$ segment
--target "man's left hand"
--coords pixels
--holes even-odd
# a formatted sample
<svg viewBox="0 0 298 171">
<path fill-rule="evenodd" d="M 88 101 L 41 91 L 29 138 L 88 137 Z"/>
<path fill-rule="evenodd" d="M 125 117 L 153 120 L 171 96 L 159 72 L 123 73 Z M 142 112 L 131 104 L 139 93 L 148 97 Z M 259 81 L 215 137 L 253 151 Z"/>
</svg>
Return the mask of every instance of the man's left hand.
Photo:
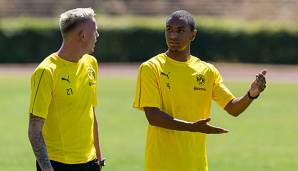
<svg viewBox="0 0 298 171">
<path fill-rule="evenodd" d="M 106 159 L 104 158 L 100 160 L 98 160 L 98 162 L 100 169 L 101 170 L 104 165 L 105 167 L 106 163 L 105 164 Z"/>
<path fill-rule="evenodd" d="M 266 87 L 266 80 L 265 76 L 267 72 L 268 71 L 264 70 L 256 75 L 256 79 L 254 81 L 251 85 L 251 87 L 249 91 L 249 93 L 251 97 L 255 97 L 259 95 Z"/>
</svg>

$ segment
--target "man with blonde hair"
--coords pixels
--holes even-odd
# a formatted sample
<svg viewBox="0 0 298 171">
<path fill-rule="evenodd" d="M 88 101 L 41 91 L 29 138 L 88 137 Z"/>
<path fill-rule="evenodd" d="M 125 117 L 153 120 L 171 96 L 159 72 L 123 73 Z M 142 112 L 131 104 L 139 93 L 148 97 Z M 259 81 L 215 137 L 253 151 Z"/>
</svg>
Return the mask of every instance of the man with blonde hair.
<svg viewBox="0 0 298 171">
<path fill-rule="evenodd" d="M 94 10 L 90 8 L 78 8 L 64 12 L 60 17 L 60 28 L 63 39 L 63 43 L 58 51 L 51 54 L 40 63 L 34 72 L 31 78 L 31 94 L 29 111 L 30 115 L 28 133 L 29 138 L 37 161 L 36 166 L 38 171 L 99 171 L 104 164 L 104 161 L 102 157 L 98 135 L 98 128 L 95 111 L 95 107 L 97 102 L 96 88 L 98 73 L 98 66 L 96 58 L 90 55 L 94 50 L 96 41 L 99 36 L 97 29 Z"/>
</svg>

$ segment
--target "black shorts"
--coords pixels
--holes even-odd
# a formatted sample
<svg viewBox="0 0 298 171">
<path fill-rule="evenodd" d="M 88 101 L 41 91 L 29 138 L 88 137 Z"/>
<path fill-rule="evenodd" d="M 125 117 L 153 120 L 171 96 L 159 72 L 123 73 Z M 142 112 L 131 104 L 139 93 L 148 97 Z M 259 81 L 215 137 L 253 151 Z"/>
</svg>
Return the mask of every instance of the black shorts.
<svg viewBox="0 0 298 171">
<path fill-rule="evenodd" d="M 51 164 L 54 170 L 55 171 L 100 171 L 101 169 L 97 161 L 98 160 L 94 160 L 86 163 L 78 164 L 66 164 L 50 160 Z M 42 171 L 37 161 L 36 164 L 37 171 Z"/>
</svg>

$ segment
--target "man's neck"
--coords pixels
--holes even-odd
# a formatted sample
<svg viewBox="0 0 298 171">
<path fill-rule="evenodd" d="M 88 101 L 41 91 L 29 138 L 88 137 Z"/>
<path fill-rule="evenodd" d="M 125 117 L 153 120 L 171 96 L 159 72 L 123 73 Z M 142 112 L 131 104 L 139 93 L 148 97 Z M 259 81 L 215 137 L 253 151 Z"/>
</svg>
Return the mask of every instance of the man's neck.
<svg viewBox="0 0 298 171">
<path fill-rule="evenodd" d="M 70 44 L 72 43 L 63 43 L 59 50 L 58 49 L 57 55 L 63 59 L 71 62 L 77 62 L 81 59 L 84 54 L 81 49 L 73 45 Z"/>
<path fill-rule="evenodd" d="M 177 61 L 184 62 L 188 60 L 190 56 L 190 52 L 189 50 L 178 52 L 180 51 L 172 51 L 168 49 L 166 52 L 166 55 L 171 58 Z"/>
</svg>

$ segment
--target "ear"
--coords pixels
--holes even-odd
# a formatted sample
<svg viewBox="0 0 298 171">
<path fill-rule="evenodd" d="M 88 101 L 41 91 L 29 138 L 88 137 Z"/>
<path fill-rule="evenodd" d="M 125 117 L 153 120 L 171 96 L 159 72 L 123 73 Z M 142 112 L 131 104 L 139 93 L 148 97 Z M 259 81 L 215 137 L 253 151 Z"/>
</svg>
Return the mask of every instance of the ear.
<svg viewBox="0 0 298 171">
<path fill-rule="evenodd" d="M 194 41 L 196 37 L 198 32 L 197 29 L 194 29 L 194 31 L 192 31 L 192 41 Z"/>
<path fill-rule="evenodd" d="M 80 30 L 79 33 L 79 39 L 83 41 L 85 41 L 85 37 L 86 37 L 84 30 Z"/>
</svg>

